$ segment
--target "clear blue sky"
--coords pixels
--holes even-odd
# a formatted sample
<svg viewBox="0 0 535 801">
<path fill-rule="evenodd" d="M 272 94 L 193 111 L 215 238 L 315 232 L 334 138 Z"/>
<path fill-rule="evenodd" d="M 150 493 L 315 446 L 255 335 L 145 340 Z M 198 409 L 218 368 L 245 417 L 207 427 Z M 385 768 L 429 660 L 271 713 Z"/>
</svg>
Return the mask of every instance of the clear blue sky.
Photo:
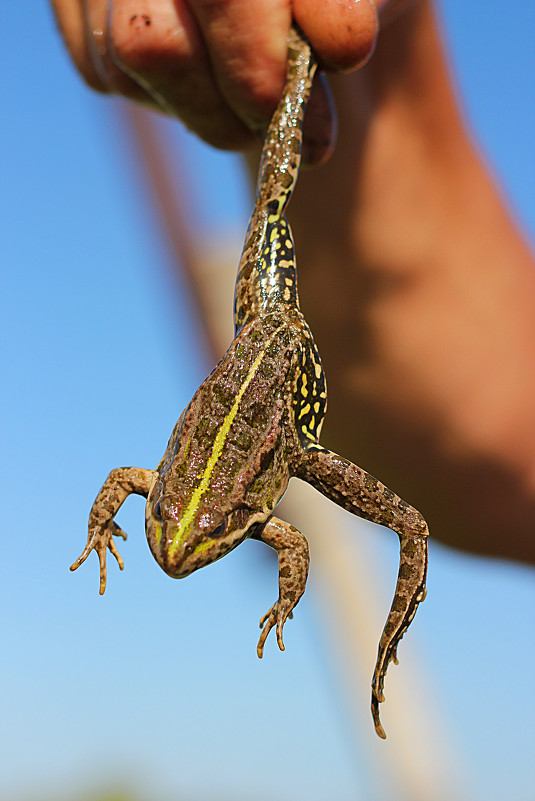
<svg viewBox="0 0 535 801">
<path fill-rule="evenodd" d="M 255 542 L 246 544 L 228 558 L 180 583 L 167 579 L 150 556 L 143 536 L 143 501 L 130 499 L 120 518 L 130 538 L 121 548 L 127 567 L 121 576 L 111 563 L 107 596 L 98 598 L 96 558 L 72 576 L 67 568 L 83 547 L 89 505 L 110 468 L 128 463 L 151 468 L 158 462 L 174 422 L 210 366 L 200 347 L 185 288 L 175 299 L 167 282 L 165 254 L 132 167 L 132 154 L 124 144 L 112 103 L 86 90 L 68 62 L 45 4 L 7 3 L 1 25 L 2 90 L 2 411 L 2 711 L 0 797 L 7 799 L 59 797 L 127 778 L 144 799 L 246 799 L 382 801 L 366 761 L 351 733 L 318 622 L 313 582 L 286 634 L 287 650 L 282 656 L 270 642 L 263 663 L 255 658 L 256 621 L 272 602 L 276 586 L 275 565 Z M 436 681 L 474 801 L 527 801 L 533 798 L 535 733 L 533 573 L 520 567 L 464 557 L 433 546 L 429 595 L 410 633 Z M 532 0 L 519 0 L 508 18 L 504 4 L 442 0 L 447 36 L 468 116 L 480 142 L 527 230 L 535 234 L 534 103 L 535 12 Z M 199 186 L 197 215 L 210 232 L 244 229 L 249 209 L 237 158 L 208 150 L 186 135 L 178 136 Z M 369 718 L 362 721 L 362 741 L 375 737 Z"/>
</svg>

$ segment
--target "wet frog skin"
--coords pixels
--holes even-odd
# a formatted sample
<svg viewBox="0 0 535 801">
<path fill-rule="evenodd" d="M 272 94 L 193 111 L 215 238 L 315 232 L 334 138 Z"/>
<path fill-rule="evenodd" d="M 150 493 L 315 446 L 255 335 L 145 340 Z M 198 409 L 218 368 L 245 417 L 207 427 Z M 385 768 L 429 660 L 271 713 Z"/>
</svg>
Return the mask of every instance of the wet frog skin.
<svg viewBox="0 0 535 801">
<path fill-rule="evenodd" d="M 284 212 L 296 180 L 300 161 L 303 117 L 316 67 L 312 49 L 295 28 L 289 34 L 287 83 L 267 133 L 260 165 L 256 201 L 239 267 L 235 293 L 235 338 L 225 356 L 202 384 L 176 424 L 163 457 L 156 470 L 125 467 L 112 470 L 98 494 L 90 513 L 86 548 L 70 569 L 75 570 L 94 549 L 100 561 L 100 594 L 106 587 L 106 556 L 108 548 L 123 568 L 113 536 L 127 537 L 113 519 L 125 499 L 132 493 L 146 496 L 146 530 L 149 547 L 160 566 L 172 577 L 181 578 L 225 555 L 247 538 L 259 539 L 277 551 L 279 562 L 279 598 L 260 622 L 262 630 L 257 649 L 260 658 L 268 632 L 275 627 L 279 647 L 283 650 L 283 626 L 305 590 L 309 563 L 308 542 L 299 531 L 273 514 L 292 476 L 300 478 L 351 513 L 391 528 L 400 538 L 400 563 L 394 599 L 380 640 L 372 684 L 372 713 L 378 735 L 385 737 L 379 718 L 385 673 L 390 661 L 396 662 L 397 646 L 425 595 L 428 529 L 422 515 L 367 472 L 318 444 L 326 406 L 326 385 L 320 357 L 298 303 L 293 240 Z"/>
</svg>

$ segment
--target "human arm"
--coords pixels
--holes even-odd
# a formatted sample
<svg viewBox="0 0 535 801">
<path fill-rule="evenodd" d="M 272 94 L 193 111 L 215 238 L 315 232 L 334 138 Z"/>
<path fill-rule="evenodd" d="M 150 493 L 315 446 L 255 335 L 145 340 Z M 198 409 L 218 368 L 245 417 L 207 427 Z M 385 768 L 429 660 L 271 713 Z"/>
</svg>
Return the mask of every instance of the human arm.
<svg viewBox="0 0 535 801">
<path fill-rule="evenodd" d="M 414 3 L 382 28 L 376 53 L 363 70 L 333 80 L 340 118 L 339 144 L 328 165 L 302 173 L 290 210 L 297 246 L 302 304 L 320 347 L 330 386 L 325 443 L 361 464 L 423 511 L 434 538 L 464 550 L 534 562 L 535 411 L 532 401 L 535 388 L 535 280 L 532 259 L 464 125 L 452 87 L 431 4 Z M 244 38 L 235 57 L 223 52 L 208 63 L 235 64 L 226 77 L 210 83 L 208 72 L 191 70 L 193 63 L 206 67 L 206 38 L 199 52 L 176 50 L 182 36 L 160 37 L 169 28 L 154 22 L 165 0 L 141 4 L 126 0 L 111 4 L 112 13 L 121 7 L 127 25 L 108 31 L 103 1 L 88 0 L 84 5 L 55 0 L 59 15 L 68 7 L 79 16 L 61 27 L 79 33 L 68 37 L 72 54 L 89 82 L 157 106 L 157 96 L 209 141 L 254 152 L 259 130 L 280 90 L 277 75 L 283 73 L 285 31 L 290 23 L 289 3 L 269 3 L 272 16 L 254 15 L 270 32 L 265 42 Z M 376 37 L 373 22 L 360 20 L 364 33 L 357 53 L 346 50 L 343 25 L 324 37 L 338 48 L 329 55 L 327 41 L 313 41 L 325 60 L 345 68 L 365 61 Z M 308 136 L 319 162 L 325 154 L 324 101 L 319 100 L 318 125 Z M 188 100 L 199 98 L 200 121 L 196 121 L 195 110 L 181 111 Z M 298 7 L 315 12 L 314 4 L 302 0 Z M 221 2 L 199 4 L 215 11 Z M 312 40 L 305 17 L 298 20 Z M 347 3 L 350 11 L 370 4 Z M 280 43 L 275 56 L 268 43 Z"/>
</svg>

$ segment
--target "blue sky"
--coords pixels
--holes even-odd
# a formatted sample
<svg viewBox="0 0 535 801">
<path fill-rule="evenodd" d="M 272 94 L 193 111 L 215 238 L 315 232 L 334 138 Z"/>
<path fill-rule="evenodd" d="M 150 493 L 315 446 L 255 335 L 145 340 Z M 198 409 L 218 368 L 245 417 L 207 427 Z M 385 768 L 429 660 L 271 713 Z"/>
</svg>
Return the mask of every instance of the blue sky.
<svg viewBox="0 0 535 801">
<path fill-rule="evenodd" d="M 125 782 L 153 801 L 172 799 L 324 799 L 384 801 L 365 758 L 367 750 L 391 746 L 377 742 L 368 716 L 355 739 L 321 630 L 314 579 L 287 632 L 285 655 L 269 643 L 262 663 L 255 656 L 256 626 L 276 590 L 275 566 L 258 543 L 247 543 L 228 558 L 180 583 L 167 579 L 150 556 L 144 540 L 142 499 L 130 499 L 119 517 L 130 538 L 120 549 L 127 566 L 121 575 L 111 563 L 107 594 L 100 599 L 94 558 L 73 576 L 66 569 L 83 547 L 89 505 L 110 468 L 128 464 L 151 467 L 157 464 L 176 418 L 211 365 L 202 350 L 186 287 L 170 283 L 167 255 L 146 202 L 114 103 L 86 90 L 67 60 L 46 5 L 11 3 L 3 10 L 2 39 L 2 313 L 3 535 L 2 542 L 2 711 L 0 796 L 7 799 L 73 797 L 84 789 Z M 520 567 L 460 556 L 433 545 L 428 597 L 403 648 L 413 641 L 436 685 L 472 799 L 529 801 L 535 783 L 532 750 L 535 734 L 533 572 Z M 528 233 L 535 234 L 534 95 L 535 10 L 531 0 L 518 0 L 511 15 L 479 0 L 466 5 L 443 0 L 442 8 L 456 75 L 471 126 Z M 199 191 L 193 199 L 198 222 L 209 233 L 245 231 L 249 205 L 238 157 L 209 150 L 173 125 L 173 135 Z M 355 526 L 355 536 L 374 549 L 378 562 L 395 563 L 395 545 Z"/>
</svg>

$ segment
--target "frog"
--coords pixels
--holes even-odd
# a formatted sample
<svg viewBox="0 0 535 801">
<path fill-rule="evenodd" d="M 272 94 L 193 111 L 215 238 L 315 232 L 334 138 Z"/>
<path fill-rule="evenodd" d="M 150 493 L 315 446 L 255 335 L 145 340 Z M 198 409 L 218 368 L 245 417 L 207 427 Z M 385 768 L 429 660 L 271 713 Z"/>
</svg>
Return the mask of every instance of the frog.
<svg viewBox="0 0 535 801">
<path fill-rule="evenodd" d="M 292 477 L 305 481 L 344 510 L 395 531 L 400 541 L 399 567 L 394 597 L 379 643 L 372 681 L 371 709 L 377 735 L 385 738 L 378 707 L 384 700 L 384 680 L 389 662 L 397 662 L 397 647 L 426 594 L 429 531 L 423 515 L 363 469 L 319 444 L 327 401 L 326 379 L 316 344 L 299 305 L 295 253 L 291 230 L 285 212 L 298 176 L 302 148 L 304 116 L 318 62 L 308 41 L 294 24 L 288 36 L 287 76 L 284 91 L 265 135 L 259 169 L 255 203 L 237 273 L 234 303 L 235 335 L 229 349 L 195 393 L 176 424 L 157 469 L 122 467 L 110 471 L 90 510 L 86 548 L 70 568 L 75 571 L 94 550 L 100 558 L 100 595 L 105 591 L 107 579 L 106 557 L 109 549 L 122 571 L 124 566 L 114 538 L 127 538 L 114 519 L 129 494 L 146 497 L 145 529 L 149 547 L 159 566 L 172 578 L 183 578 L 227 555 L 247 539 L 262 541 L 278 554 L 279 592 L 276 602 L 261 619 L 257 654 L 261 659 L 268 634 L 274 628 L 279 649 L 284 650 L 283 629 L 305 591 L 310 559 L 307 538 L 295 527 L 274 515 Z"/>
</svg>

